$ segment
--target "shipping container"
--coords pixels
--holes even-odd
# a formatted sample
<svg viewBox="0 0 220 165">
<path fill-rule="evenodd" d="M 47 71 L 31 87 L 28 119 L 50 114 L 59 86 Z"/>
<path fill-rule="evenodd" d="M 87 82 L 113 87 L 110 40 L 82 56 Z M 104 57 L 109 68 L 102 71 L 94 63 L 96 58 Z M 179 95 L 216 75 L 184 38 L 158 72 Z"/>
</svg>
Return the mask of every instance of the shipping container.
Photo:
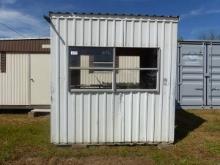
<svg viewBox="0 0 220 165">
<path fill-rule="evenodd" d="M 137 143 L 174 143 L 175 98 L 176 70 L 177 50 L 177 39 L 178 17 L 166 16 L 133 15 L 119 14 L 69 13 L 56 13 L 50 12 L 49 17 L 45 17 L 50 24 L 51 38 L 52 76 L 51 142 L 55 144 L 65 145 L 72 144 L 118 144 Z"/>
<path fill-rule="evenodd" d="M 177 85 L 177 104 L 179 108 L 186 109 L 199 109 L 203 108 L 207 109 L 220 107 L 220 93 L 219 95 L 220 89 L 220 41 L 180 41 L 178 44 L 178 68 L 177 74 L 178 78 Z"/>
</svg>

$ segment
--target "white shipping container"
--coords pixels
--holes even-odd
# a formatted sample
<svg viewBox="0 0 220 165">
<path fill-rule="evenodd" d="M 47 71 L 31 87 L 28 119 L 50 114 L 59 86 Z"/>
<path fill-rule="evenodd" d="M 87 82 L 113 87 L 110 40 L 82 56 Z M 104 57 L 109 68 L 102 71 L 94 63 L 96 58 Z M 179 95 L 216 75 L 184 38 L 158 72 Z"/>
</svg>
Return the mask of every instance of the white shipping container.
<svg viewBox="0 0 220 165">
<path fill-rule="evenodd" d="M 175 97 L 176 67 L 177 39 L 177 33 L 178 17 L 117 15 L 84 14 L 76 13 L 50 13 L 51 27 L 51 45 L 52 67 L 52 102 L 51 125 L 51 142 L 55 144 L 88 144 L 111 143 L 174 143 Z M 86 49 L 87 47 L 140 48 L 156 48 L 159 50 L 158 63 L 159 70 L 157 74 L 158 88 L 157 90 L 111 90 L 85 90 L 79 89 L 74 91 L 70 89 L 68 73 L 69 61 L 68 56 L 69 47 L 77 47 L 79 46 Z M 85 80 L 81 78 L 81 81 L 89 82 L 89 76 L 85 76 Z M 125 66 L 130 62 L 124 62 L 122 60 L 118 63 Z M 122 77 L 120 81 L 131 81 Z M 136 65 L 135 60 L 132 60 L 132 65 Z M 138 81 L 140 76 L 136 76 Z"/>
</svg>

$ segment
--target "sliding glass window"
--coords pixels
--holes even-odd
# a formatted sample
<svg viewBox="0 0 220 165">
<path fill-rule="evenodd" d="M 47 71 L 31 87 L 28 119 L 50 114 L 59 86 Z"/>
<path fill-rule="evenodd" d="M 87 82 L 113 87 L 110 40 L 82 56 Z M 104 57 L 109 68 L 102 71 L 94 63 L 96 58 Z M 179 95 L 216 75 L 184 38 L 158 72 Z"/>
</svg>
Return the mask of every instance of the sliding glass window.
<svg viewBox="0 0 220 165">
<path fill-rule="evenodd" d="M 69 47 L 69 87 L 71 91 L 92 90 L 107 90 L 111 91 L 130 90 L 143 90 L 158 91 L 159 81 L 159 48 L 120 48 L 98 47 Z"/>
</svg>

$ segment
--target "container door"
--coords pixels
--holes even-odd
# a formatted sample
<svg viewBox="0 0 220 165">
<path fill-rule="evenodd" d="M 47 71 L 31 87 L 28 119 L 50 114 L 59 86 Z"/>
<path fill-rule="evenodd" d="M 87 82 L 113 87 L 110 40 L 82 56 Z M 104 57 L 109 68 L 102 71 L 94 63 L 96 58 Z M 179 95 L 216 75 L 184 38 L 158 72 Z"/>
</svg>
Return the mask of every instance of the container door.
<svg viewBox="0 0 220 165">
<path fill-rule="evenodd" d="M 207 83 L 208 90 L 208 105 L 211 106 L 215 106 L 220 105 L 220 45 L 208 45 L 208 76 L 207 74 L 208 80 L 207 79 L 208 85 Z"/>
<path fill-rule="evenodd" d="M 206 57 L 205 52 L 205 46 L 201 44 L 197 45 L 185 44 L 179 46 L 179 98 L 179 102 L 182 106 L 183 105 L 202 106 L 206 104 L 206 82 L 204 77 L 205 75 L 204 74 L 206 69 L 205 64 L 204 62 Z"/>
<path fill-rule="evenodd" d="M 50 105 L 50 55 L 46 54 L 32 54 L 30 60 L 31 76 L 30 80 L 31 86 L 31 105 Z"/>
</svg>

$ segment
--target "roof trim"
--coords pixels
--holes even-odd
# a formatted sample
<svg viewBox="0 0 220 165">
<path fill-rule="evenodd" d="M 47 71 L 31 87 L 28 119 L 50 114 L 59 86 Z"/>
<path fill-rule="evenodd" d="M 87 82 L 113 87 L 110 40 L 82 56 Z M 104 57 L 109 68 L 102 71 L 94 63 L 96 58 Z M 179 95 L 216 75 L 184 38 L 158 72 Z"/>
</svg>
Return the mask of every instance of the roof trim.
<svg viewBox="0 0 220 165">
<path fill-rule="evenodd" d="M 26 38 L 0 38 L 0 41 L 15 40 L 41 40 L 50 39 L 50 37 L 28 37 Z"/>
<path fill-rule="evenodd" d="M 106 16 L 123 16 L 138 17 L 148 17 L 163 18 L 169 18 L 178 19 L 179 21 L 179 16 L 173 16 L 169 15 L 171 16 L 159 15 L 154 15 L 142 14 L 126 13 L 102 13 L 86 12 L 55 12 L 49 11 L 49 17 L 53 16 L 54 15 L 71 15 L 69 16 L 76 15 L 91 15 Z"/>
<path fill-rule="evenodd" d="M 6 40 L 8 39 L 0 40 L 0 52 L 11 52 L 16 53 L 14 52 L 21 53 L 49 53 L 50 51 L 50 49 L 48 48 L 43 48 L 43 45 L 49 45 L 50 43 L 50 39 L 42 39 L 44 38 L 38 39 L 33 38 L 31 39 L 26 39 L 23 38 L 19 39 L 12 39 Z"/>
<path fill-rule="evenodd" d="M 181 41 L 178 41 L 179 44 L 190 43 L 220 43 L 220 40 L 185 40 Z"/>
</svg>

